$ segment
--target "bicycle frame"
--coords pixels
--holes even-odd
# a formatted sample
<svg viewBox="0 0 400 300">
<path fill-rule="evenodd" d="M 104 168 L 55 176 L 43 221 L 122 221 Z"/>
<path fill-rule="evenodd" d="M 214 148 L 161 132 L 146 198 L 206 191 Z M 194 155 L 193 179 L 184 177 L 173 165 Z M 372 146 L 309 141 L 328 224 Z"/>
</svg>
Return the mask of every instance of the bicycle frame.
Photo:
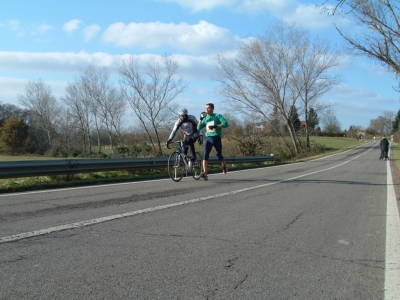
<svg viewBox="0 0 400 300">
<path fill-rule="evenodd" d="M 188 156 L 183 154 L 183 147 L 187 147 L 189 146 L 184 146 L 183 141 L 176 141 L 177 145 L 177 150 L 170 154 L 168 161 L 168 171 L 170 176 L 172 180 L 176 181 L 176 182 L 181 180 L 183 176 L 188 176 L 186 175 L 191 174 L 194 179 L 197 180 L 201 177 L 200 176 L 202 165 L 202 157 L 200 153 L 196 152 L 192 154 L 194 161 L 190 160 L 191 163 L 189 163 Z M 166 147 L 170 149 L 169 144 L 166 144 Z"/>
</svg>

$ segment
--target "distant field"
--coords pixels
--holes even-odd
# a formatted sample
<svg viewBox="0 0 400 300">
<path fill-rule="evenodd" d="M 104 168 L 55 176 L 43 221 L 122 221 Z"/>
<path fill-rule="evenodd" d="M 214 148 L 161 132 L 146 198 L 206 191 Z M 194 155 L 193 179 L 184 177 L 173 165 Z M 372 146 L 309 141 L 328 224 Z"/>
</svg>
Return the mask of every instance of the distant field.
<svg viewBox="0 0 400 300">
<path fill-rule="evenodd" d="M 333 150 L 345 150 L 353 148 L 364 143 L 368 141 L 369 140 L 363 139 L 348 138 L 328 137 L 320 137 L 312 136 L 311 138 L 310 136 L 311 145 L 316 144 L 316 143 L 324 145 L 329 148 Z"/>
</svg>

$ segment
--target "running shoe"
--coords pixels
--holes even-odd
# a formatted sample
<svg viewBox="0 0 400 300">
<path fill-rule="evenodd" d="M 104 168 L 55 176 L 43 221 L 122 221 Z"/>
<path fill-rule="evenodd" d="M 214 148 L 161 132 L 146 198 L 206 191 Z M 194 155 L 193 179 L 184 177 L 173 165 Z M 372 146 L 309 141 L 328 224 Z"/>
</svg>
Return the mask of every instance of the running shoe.
<svg viewBox="0 0 400 300">
<path fill-rule="evenodd" d="M 222 167 L 223 169 L 223 173 L 226 174 L 227 174 L 228 169 L 226 165 L 224 165 Z"/>
<path fill-rule="evenodd" d="M 208 179 L 208 175 L 206 173 L 202 172 L 201 171 L 200 177 L 204 179 L 206 182 Z"/>
</svg>

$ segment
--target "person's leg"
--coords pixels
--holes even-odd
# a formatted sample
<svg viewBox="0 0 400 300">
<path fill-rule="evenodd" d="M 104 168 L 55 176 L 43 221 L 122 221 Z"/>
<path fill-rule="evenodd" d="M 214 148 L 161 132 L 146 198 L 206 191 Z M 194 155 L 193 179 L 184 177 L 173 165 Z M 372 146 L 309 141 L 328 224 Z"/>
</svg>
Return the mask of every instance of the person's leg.
<svg viewBox="0 0 400 300">
<path fill-rule="evenodd" d="M 193 163 L 196 159 L 195 148 L 195 143 L 197 139 L 197 137 L 191 137 L 189 141 L 189 145 L 191 152 L 191 160 Z"/>
<path fill-rule="evenodd" d="M 216 137 L 215 136 L 214 142 L 214 146 L 216 150 L 216 153 L 218 158 L 221 162 L 223 170 L 223 173 L 226 174 L 227 172 L 227 168 L 225 159 L 222 155 L 222 141 L 220 136 Z"/>
<path fill-rule="evenodd" d="M 208 163 L 209 155 L 212 149 L 213 145 L 213 143 L 212 138 L 208 137 L 207 138 L 204 144 L 204 150 L 203 167 L 203 175 L 207 176 L 208 172 Z M 205 178 L 204 176 L 203 178 Z"/>
<path fill-rule="evenodd" d="M 182 153 L 186 156 L 188 153 L 188 146 L 190 146 L 190 136 L 185 135 L 183 139 L 183 151 Z"/>
<path fill-rule="evenodd" d="M 203 160 L 203 172 L 204 174 L 208 174 L 208 160 Z"/>
</svg>

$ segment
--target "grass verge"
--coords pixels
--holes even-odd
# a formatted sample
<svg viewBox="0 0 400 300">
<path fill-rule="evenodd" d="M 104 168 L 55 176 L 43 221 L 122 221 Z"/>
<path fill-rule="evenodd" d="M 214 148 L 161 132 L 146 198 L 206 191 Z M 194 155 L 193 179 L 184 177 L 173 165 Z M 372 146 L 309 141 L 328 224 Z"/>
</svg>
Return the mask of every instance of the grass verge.
<svg viewBox="0 0 400 300">
<path fill-rule="evenodd" d="M 395 180 L 397 184 L 400 184 L 400 144 L 392 141 L 391 143 L 392 143 L 390 151 L 391 151 L 391 161 L 393 161 L 393 165 L 395 169 L 396 178 Z"/>
</svg>

